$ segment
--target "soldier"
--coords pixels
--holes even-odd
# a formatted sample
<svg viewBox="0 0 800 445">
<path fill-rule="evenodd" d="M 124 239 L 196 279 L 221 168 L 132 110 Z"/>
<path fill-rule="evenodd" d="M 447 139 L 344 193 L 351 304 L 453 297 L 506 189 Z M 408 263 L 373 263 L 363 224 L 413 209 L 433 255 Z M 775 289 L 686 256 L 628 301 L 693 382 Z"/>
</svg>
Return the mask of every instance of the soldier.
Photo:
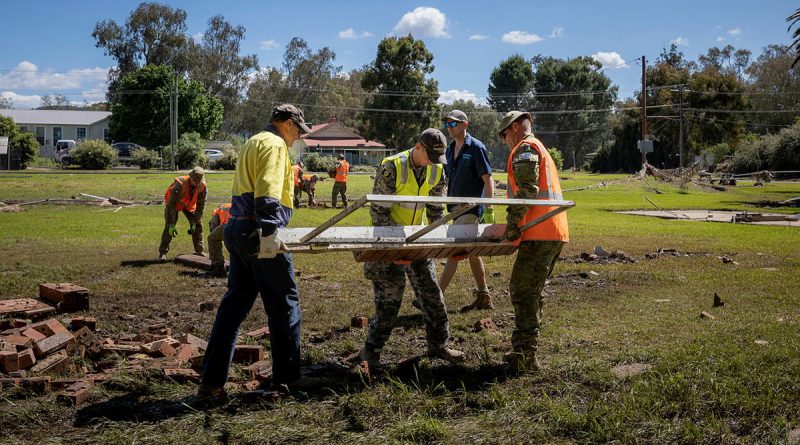
<svg viewBox="0 0 800 445">
<path fill-rule="evenodd" d="M 214 277 L 222 277 L 227 276 L 223 251 L 223 231 L 226 224 L 230 218 L 230 203 L 225 203 L 213 211 L 211 220 L 209 222 L 209 234 L 208 238 L 209 252 L 209 257 L 213 268 L 206 275 Z"/>
<path fill-rule="evenodd" d="M 159 260 L 166 261 L 166 255 L 169 250 L 169 245 L 172 239 L 178 235 L 176 224 L 178 220 L 178 212 L 183 212 L 190 224 L 188 234 L 192 235 L 195 254 L 204 256 L 203 233 L 201 221 L 206 201 L 207 189 L 204 179 L 204 170 L 200 167 L 194 167 L 188 175 L 175 178 L 172 185 L 166 190 L 164 198 L 165 206 L 164 216 L 165 220 L 165 226 L 163 231 L 159 248 Z"/>
<path fill-rule="evenodd" d="M 350 167 L 349 163 L 345 159 L 344 154 L 339 154 L 337 164 L 335 168 L 335 172 L 334 183 L 332 193 L 332 207 L 337 208 L 337 198 L 340 194 L 341 196 L 343 207 L 347 207 L 347 197 L 346 193 L 347 189 L 348 176 Z"/>
<path fill-rule="evenodd" d="M 519 247 L 510 279 L 510 294 L 515 313 L 515 329 L 512 335 L 512 352 L 506 356 L 512 372 L 534 371 L 540 369 L 536 354 L 541 323 L 543 299 L 542 294 L 546 279 L 550 274 L 569 235 L 567 218 L 565 212 L 554 216 L 523 232 L 519 230 L 529 222 L 550 211 L 550 207 L 528 207 L 510 204 L 507 208 L 507 223 L 505 237 Z M 508 197 L 518 199 L 563 199 L 558 172 L 552 158 L 542 143 L 533 136 L 530 112 L 511 111 L 505 114 L 500 123 L 500 137 L 510 149 L 507 167 L 508 175 Z"/>
<path fill-rule="evenodd" d="M 301 179 L 303 175 L 303 169 L 304 165 L 302 161 L 298 161 L 295 165 L 292 166 L 292 170 L 294 187 L 294 208 L 300 208 L 300 201 L 302 193 L 301 183 Z"/>
<path fill-rule="evenodd" d="M 315 198 L 316 183 L 320 180 L 319 176 L 315 174 L 311 175 L 307 174 L 301 176 L 301 183 L 300 187 L 301 191 L 306 193 L 308 197 L 308 207 L 313 207 L 318 205 Z M 298 198 L 298 206 L 302 194 L 297 194 Z"/>
<path fill-rule="evenodd" d="M 430 259 L 409 261 L 389 262 L 366 262 L 364 268 L 366 277 L 373 282 L 376 312 L 370 324 L 365 346 L 359 351 L 358 360 L 367 361 L 371 367 L 380 367 L 380 354 L 391 333 L 401 304 L 407 275 L 410 280 L 416 297 L 421 302 L 426 328 L 427 354 L 453 362 L 465 360 L 463 352 L 448 348 L 449 326 L 443 296 L 437 282 L 434 262 Z M 432 128 L 422 132 L 415 146 L 411 149 L 386 158 L 382 162 L 375 180 L 373 193 L 384 195 L 423 196 L 443 196 L 445 185 L 443 168 L 446 139 L 440 131 Z M 371 204 L 370 211 L 372 224 L 376 226 L 407 225 L 421 224 L 423 219 L 423 209 L 416 205 L 402 204 L 385 205 Z M 443 209 L 441 205 L 425 205 L 429 220 L 434 221 L 442 217 Z"/>
</svg>

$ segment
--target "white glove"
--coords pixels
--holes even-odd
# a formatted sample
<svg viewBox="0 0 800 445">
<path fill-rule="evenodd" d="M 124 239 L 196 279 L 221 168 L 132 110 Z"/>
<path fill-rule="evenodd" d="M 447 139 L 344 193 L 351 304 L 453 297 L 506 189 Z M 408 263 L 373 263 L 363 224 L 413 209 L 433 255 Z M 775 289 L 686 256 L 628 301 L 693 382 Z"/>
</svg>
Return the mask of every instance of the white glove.
<svg viewBox="0 0 800 445">
<path fill-rule="evenodd" d="M 260 237 L 260 248 L 258 258 L 265 258 L 269 259 L 274 258 L 283 251 L 283 244 L 277 237 L 277 233 L 272 233 L 274 234 L 264 237 Z"/>
</svg>

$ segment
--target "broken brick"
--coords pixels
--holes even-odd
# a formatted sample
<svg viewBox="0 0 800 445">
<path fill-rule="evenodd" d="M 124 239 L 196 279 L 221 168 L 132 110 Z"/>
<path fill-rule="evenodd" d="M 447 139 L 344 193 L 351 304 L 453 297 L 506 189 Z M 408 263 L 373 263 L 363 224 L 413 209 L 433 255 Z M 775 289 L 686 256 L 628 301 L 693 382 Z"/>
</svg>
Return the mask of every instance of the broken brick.
<svg viewBox="0 0 800 445">
<path fill-rule="evenodd" d="M 58 400 L 73 406 L 77 406 L 82 404 L 88 400 L 90 396 L 90 391 L 93 385 L 92 380 L 82 380 L 76 382 L 65 389 L 63 393 L 58 396 Z"/>
<path fill-rule="evenodd" d="M 181 362 L 187 362 L 190 358 L 198 353 L 197 349 L 191 345 L 185 344 L 179 346 L 175 351 L 174 358 Z"/>
<path fill-rule="evenodd" d="M 265 326 L 247 333 L 245 334 L 257 340 L 269 338 L 270 333 L 269 326 Z"/>
<path fill-rule="evenodd" d="M 177 382 L 187 382 L 185 381 L 199 382 L 200 376 L 196 371 L 192 369 L 172 368 L 167 368 L 163 370 L 165 376 L 174 380 Z"/>
<path fill-rule="evenodd" d="M 96 330 L 96 319 L 93 317 L 87 317 L 79 316 L 71 319 L 70 322 L 70 329 L 73 331 L 77 331 L 86 326 L 90 331 L 95 332 Z"/>
<path fill-rule="evenodd" d="M 26 369 L 32 367 L 36 362 L 36 358 L 33 349 L 27 349 L 18 353 L 18 361 L 19 369 Z"/>
<path fill-rule="evenodd" d="M 700 318 L 704 318 L 712 320 L 716 319 L 715 318 L 713 315 L 705 311 L 701 311 L 700 316 Z"/>
<path fill-rule="evenodd" d="M 46 336 L 50 336 L 54 335 L 58 333 L 65 333 L 69 331 L 57 320 L 52 318 L 32 325 L 29 327 L 41 333 Z"/>
<path fill-rule="evenodd" d="M 70 312 L 89 309 L 89 292 L 86 288 L 69 283 L 53 284 L 55 283 L 44 283 L 39 285 L 39 294 L 42 299 L 54 304 L 59 312 Z"/>
<path fill-rule="evenodd" d="M 156 334 L 164 336 L 172 336 L 172 329 L 163 323 L 158 323 L 148 326 L 148 333 Z"/>
<path fill-rule="evenodd" d="M 265 352 L 263 347 L 259 345 L 236 345 L 233 356 L 233 362 L 238 363 L 254 363 L 265 359 Z"/>
<path fill-rule="evenodd" d="M 26 337 L 19 335 L 7 335 L 3 337 L 4 342 L 12 345 L 16 347 L 17 351 L 29 348 L 33 345 L 34 341 L 28 337 Z"/>
<path fill-rule="evenodd" d="M 32 328 L 28 328 L 21 332 L 21 335 L 29 338 L 33 340 L 33 341 L 37 341 L 45 339 L 48 336 Z"/>
<path fill-rule="evenodd" d="M 351 320 L 350 326 L 354 328 L 367 328 L 369 325 L 369 321 L 367 317 L 363 317 L 355 316 L 357 317 L 352 317 Z"/>
<path fill-rule="evenodd" d="M 19 370 L 19 363 L 18 354 L 15 350 L 14 352 L 8 351 L 0 351 L 0 368 L 6 373 L 14 372 Z"/>
<path fill-rule="evenodd" d="M 77 344 L 83 347 L 90 357 L 98 355 L 102 349 L 102 343 L 94 334 L 87 324 L 76 331 L 74 334 Z"/>
<path fill-rule="evenodd" d="M 75 341 L 75 337 L 65 329 L 65 332 L 58 332 L 44 339 L 34 343 L 34 351 L 39 358 L 47 356 L 57 351 L 66 347 L 70 343 Z"/>
<path fill-rule="evenodd" d="M 168 339 L 159 340 L 141 345 L 140 349 L 144 353 L 159 357 L 171 357 L 175 355 L 175 349 L 170 343 Z"/>
<path fill-rule="evenodd" d="M 41 318 L 55 312 L 55 309 L 48 305 L 37 300 L 29 298 L 24 298 L 22 299 L 0 300 L 0 315 L 9 316 L 19 316 L 32 319 L 37 318 Z"/>
<path fill-rule="evenodd" d="M 207 349 L 208 343 L 204 340 L 198 337 L 191 334 L 187 333 L 184 343 L 192 345 L 196 347 L 199 351 L 203 351 Z"/>
<path fill-rule="evenodd" d="M 38 374 L 45 373 L 59 373 L 68 369 L 70 362 L 65 351 L 58 351 L 58 352 L 43 359 L 42 359 L 31 368 L 30 367 L 30 372 Z"/>
<path fill-rule="evenodd" d="M 244 370 L 248 377 L 252 380 L 263 380 L 271 375 L 271 365 L 269 361 L 265 360 L 261 360 L 251 364 L 244 368 Z"/>
</svg>

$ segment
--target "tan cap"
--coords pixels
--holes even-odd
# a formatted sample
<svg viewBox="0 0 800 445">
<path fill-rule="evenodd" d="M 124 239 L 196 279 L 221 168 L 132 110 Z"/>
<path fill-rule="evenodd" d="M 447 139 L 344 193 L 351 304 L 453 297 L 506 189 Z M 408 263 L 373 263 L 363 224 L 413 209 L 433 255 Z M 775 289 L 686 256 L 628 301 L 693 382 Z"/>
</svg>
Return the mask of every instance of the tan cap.
<svg viewBox="0 0 800 445">
<path fill-rule="evenodd" d="M 526 116 L 530 120 L 532 120 L 531 114 L 529 112 L 519 111 L 508 111 L 503 117 L 500 122 L 499 127 L 499 133 L 501 138 L 503 137 L 503 133 L 513 122 L 517 121 L 520 117 Z"/>
<path fill-rule="evenodd" d="M 433 163 L 446 164 L 445 152 L 447 145 L 446 137 L 444 135 L 440 130 L 433 128 L 428 128 L 421 133 L 418 139 L 425 149 L 428 157 Z"/>
<path fill-rule="evenodd" d="M 195 166 L 189 173 L 190 178 L 191 178 L 197 181 L 202 181 L 205 173 L 202 167 L 198 166 Z"/>
<path fill-rule="evenodd" d="M 303 111 L 291 104 L 286 103 L 275 107 L 272 112 L 270 121 L 284 121 L 290 119 L 301 129 L 301 133 L 307 133 L 311 131 L 305 124 Z"/>
<path fill-rule="evenodd" d="M 463 111 L 457 110 L 452 110 L 448 115 L 441 119 L 444 123 L 448 120 L 450 120 L 460 122 L 468 122 L 468 120 L 467 116 Z"/>
</svg>

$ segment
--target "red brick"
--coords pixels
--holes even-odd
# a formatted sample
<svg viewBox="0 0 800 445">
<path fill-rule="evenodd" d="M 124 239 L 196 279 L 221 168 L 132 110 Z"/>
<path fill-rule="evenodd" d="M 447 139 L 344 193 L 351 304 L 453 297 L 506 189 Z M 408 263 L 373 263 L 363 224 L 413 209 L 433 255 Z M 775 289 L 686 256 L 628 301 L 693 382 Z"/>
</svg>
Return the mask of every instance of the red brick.
<svg viewBox="0 0 800 445">
<path fill-rule="evenodd" d="M 265 352 L 263 347 L 258 345 L 236 345 L 233 356 L 233 362 L 238 363 L 254 363 L 265 359 Z"/>
<path fill-rule="evenodd" d="M 46 335 L 34 329 L 30 328 L 29 328 L 22 331 L 21 335 L 29 338 L 35 341 L 43 340 L 47 337 Z"/>
<path fill-rule="evenodd" d="M 80 310 L 88 309 L 89 305 L 89 293 L 88 289 L 69 283 L 53 284 L 55 283 L 44 283 L 39 286 L 40 297 L 49 302 L 56 305 L 59 312 L 70 312 Z"/>
<path fill-rule="evenodd" d="M 56 311 L 54 309 L 46 304 L 34 299 L 26 298 L 21 299 L 0 300 L 0 315 L 9 316 L 19 316 L 29 318 L 41 317 L 43 313 L 47 312 L 52 313 Z"/>
<path fill-rule="evenodd" d="M 196 347 L 199 351 L 203 351 L 207 349 L 207 341 L 204 340 L 191 334 L 187 333 L 184 343 L 192 345 Z"/>
<path fill-rule="evenodd" d="M 90 357 L 98 355 L 102 349 L 102 343 L 94 334 L 88 326 L 84 326 L 77 330 L 74 334 L 77 344 L 85 348 L 85 351 Z"/>
<path fill-rule="evenodd" d="M 77 406 L 82 404 L 88 400 L 90 396 L 90 391 L 93 385 L 92 380 L 81 380 L 67 387 L 63 393 L 58 396 L 58 400 L 73 406 Z"/>
<path fill-rule="evenodd" d="M 65 333 L 69 332 L 67 328 L 62 325 L 58 320 L 52 318 L 50 319 L 36 323 L 29 327 L 47 336 L 51 336 L 60 333 Z"/>
<path fill-rule="evenodd" d="M 200 375 L 196 371 L 192 369 L 172 368 L 168 368 L 163 370 L 166 377 L 170 378 L 178 382 L 187 382 L 185 381 L 200 382 Z"/>
<path fill-rule="evenodd" d="M 258 329 L 248 332 L 246 335 L 251 337 L 257 340 L 270 338 L 269 337 L 270 333 L 269 327 L 265 326 Z"/>
<path fill-rule="evenodd" d="M 6 373 L 14 372 L 19 370 L 19 361 L 17 352 L 4 351 L 0 351 L 0 368 Z"/>
<path fill-rule="evenodd" d="M 369 321 L 367 317 L 352 317 L 351 320 L 351 327 L 356 328 L 367 328 L 369 325 Z"/>
<path fill-rule="evenodd" d="M 243 390 L 248 391 L 254 391 L 258 390 L 261 386 L 262 382 L 257 380 L 253 380 L 243 383 L 242 386 Z"/>
<path fill-rule="evenodd" d="M 80 329 L 85 326 L 91 331 L 94 332 L 96 331 L 96 319 L 93 317 L 88 317 L 78 316 L 70 319 L 70 330 L 75 331 Z"/>
<path fill-rule="evenodd" d="M 5 343 L 11 344 L 15 346 L 18 351 L 31 347 L 34 343 L 32 339 L 19 335 L 7 335 L 2 337 Z"/>
<path fill-rule="evenodd" d="M 19 369 L 25 369 L 29 368 L 35 364 L 36 360 L 34 352 L 32 349 L 27 349 L 18 353 L 18 359 Z"/>
<path fill-rule="evenodd" d="M 266 360 L 262 360 L 254 363 L 244 368 L 244 370 L 248 377 L 253 380 L 264 380 L 271 375 L 271 367 L 270 362 Z"/>
<path fill-rule="evenodd" d="M 65 351 L 58 351 L 58 352 L 43 359 L 42 359 L 32 367 L 29 371 L 37 374 L 44 373 L 59 373 L 68 369 L 70 362 Z"/>
<path fill-rule="evenodd" d="M 202 366 L 204 358 L 204 355 L 198 353 L 191 356 L 188 360 L 192 369 L 200 369 Z"/>
<path fill-rule="evenodd" d="M 128 345 L 122 344 L 118 345 L 114 344 L 104 345 L 100 348 L 102 353 L 116 353 L 127 356 L 135 354 L 140 351 L 140 345 Z"/>
<path fill-rule="evenodd" d="M 39 358 L 47 356 L 57 351 L 66 347 L 68 343 L 76 341 L 74 337 L 70 332 L 65 330 L 64 332 L 59 332 L 35 343 L 34 346 L 34 351 Z"/>
<path fill-rule="evenodd" d="M 183 362 L 187 362 L 192 356 L 198 353 L 197 349 L 191 345 L 180 345 L 176 350 L 174 357 L 178 360 Z"/>
<path fill-rule="evenodd" d="M 170 357 L 174 356 L 176 351 L 172 345 L 170 339 L 168 338 L 159 340 L 149 343 L 141 345 L 141 351 L 147 354 L 158 357 Z"/>
</svg>

